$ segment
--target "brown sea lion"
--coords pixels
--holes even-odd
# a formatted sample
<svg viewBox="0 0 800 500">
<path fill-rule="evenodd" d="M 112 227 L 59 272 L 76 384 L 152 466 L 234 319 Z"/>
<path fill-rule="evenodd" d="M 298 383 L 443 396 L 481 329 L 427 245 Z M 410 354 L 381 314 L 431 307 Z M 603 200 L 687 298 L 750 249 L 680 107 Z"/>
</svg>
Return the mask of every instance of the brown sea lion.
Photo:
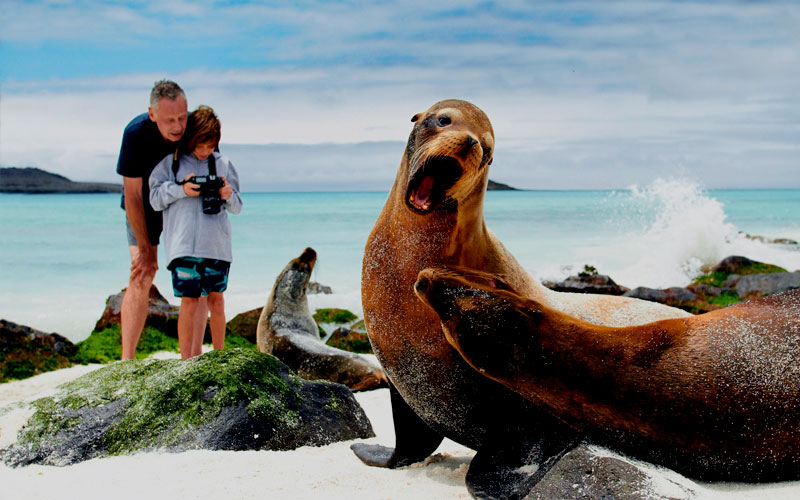
<svg viewBox="0 0 800 500">
<path fill-rule="evenodd" d="M 540 477 L 576 437 L 572 430 L 500 384 L 476 373 L 446 341 L 438 316 L 415 297 L 413 286 L 421 269 L 439 265 L 459 265 L 505 275 L 521 293 L 593 322 L 622 325 L 662 318 L 688 315 L 683 311 L 633 299 L 552 292 L 530 277 L 484 224 L 483 203 L 494 146 L 494 132 L 488 117 L 477 107 L 465 101 L 446 100 L 411 118 L 414 123 L 393 187 L 366 244 L 362 273 L 362 304 L 372 347 L 390 379 L 396 438 L 396 448 L 359 444 L 352 448 L 366 464 L 391 467 L 420 461 L 435 451 L 444 436 L 477 450 L 465 480 L 472 495 L 490 498 L 509 498 L 525 495 L 535 480 Z"/>
<path fill-rule="evenodd" d="M 318 327 L 309 310 L 307 299 L 307 288 L 316 259 L 316 251 L 307 247 L 300 256 L 291 260 L 278 276 L 259 319 L 257 330 L 257 344 L 259 351 L 274 355 L 286 364 L 300 376 L 308 380 L 322 379 L 344 384 L 354 390 L 368 390 L 387 385 L 386 377 L 381 368 L 363 356 L 331 347 L 321 342 Z"/>
<path fill-rule="evenodd" d="M 702 480 L 770 481 L 800 478 L 800 290 L 761 298 L 697 316 L 663 320 L 631 327 L 598 326 L 565 314 L 520 294 L 499 275 L 463 269 L 439 268 L 420 271 L 415 287 L 418 297 L 440 316 L 447 340 L 478 373 L 491 378 L 543 408 L 578 431 L 607 445 Z"/>
</svg>

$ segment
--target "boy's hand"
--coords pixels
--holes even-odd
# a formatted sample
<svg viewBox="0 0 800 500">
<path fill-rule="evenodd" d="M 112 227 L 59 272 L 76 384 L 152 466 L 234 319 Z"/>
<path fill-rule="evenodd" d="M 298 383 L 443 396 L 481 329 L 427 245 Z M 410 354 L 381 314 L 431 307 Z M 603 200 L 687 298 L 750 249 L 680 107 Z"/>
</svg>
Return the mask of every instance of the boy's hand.
<svg viewBox="0 0 800 500">
<path fill-rule="evenodd" d="M 223 200 L 228 200 L 231 196 L 233 191 L 232 187 L 228 185 L 226 180 L 224 176 L 221 176 L 221 177 L 223 181 L 224 185 L 219 191 L 220 198 Z"/>
<path fill-rule="evenodd" d="M 187 182 L 182 185 L 184 192 L 187 196 L 194 197 L 199 196 L 200 192 L 200 185 L 193 183 Z M 194 173 L 190 173 L 184 179 L 185 182 L 196 175 Z"/>
</svg>

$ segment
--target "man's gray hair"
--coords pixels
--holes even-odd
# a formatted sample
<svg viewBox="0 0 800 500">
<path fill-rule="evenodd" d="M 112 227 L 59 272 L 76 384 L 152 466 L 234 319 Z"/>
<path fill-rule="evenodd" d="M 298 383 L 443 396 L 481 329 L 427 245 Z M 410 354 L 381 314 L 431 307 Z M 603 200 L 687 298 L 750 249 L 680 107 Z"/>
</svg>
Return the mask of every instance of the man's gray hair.
<svg viewBox="0 0 800 500">
<path fill-rule="evenodd" d="M 182 88 L 176 83 L 174 81 L 163 79 L 155 83 L 150 95 L 150 106 L 156 110 L 160 99 L 165 98 L 172 100 L 174 100 L 181 96 L 185 98 L 185 94 Z"/>
</svg>

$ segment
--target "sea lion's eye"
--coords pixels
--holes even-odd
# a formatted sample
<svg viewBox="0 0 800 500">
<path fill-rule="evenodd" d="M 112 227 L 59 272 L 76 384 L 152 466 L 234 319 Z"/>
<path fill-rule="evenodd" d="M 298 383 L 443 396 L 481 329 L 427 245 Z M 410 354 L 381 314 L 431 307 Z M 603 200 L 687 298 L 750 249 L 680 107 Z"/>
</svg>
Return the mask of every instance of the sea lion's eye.
<svg viewBox="0 0 800 500">
<path fill-rule="evenodd" d="M 438 118 L 438 122 L 439 126 L 446 126 L 450 124 L 451 124 L 451 120 L 449 116 L 443 115 L 445 116 L 441 116 Z"/>
</svg>

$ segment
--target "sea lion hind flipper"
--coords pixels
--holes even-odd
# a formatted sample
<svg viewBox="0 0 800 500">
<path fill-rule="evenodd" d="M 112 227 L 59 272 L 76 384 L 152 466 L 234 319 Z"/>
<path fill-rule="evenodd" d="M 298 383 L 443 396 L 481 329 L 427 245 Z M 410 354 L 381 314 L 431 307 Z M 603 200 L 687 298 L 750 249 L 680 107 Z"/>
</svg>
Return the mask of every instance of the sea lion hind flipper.
<svg viewBox="0 0 800 500">
<path fill-rule="evenodd" d="M 546 436 L 538 435 L 527 439 L 523 437 L 516 441 L 508 441 L 509 437 L 505 437 L 492 446 L 478 450 L 471 462 L 465 480 L 468 490 L 473 497 L 478 499 L 509 500 L 524 499 L 531 490 L 562 456 L 579 444 L 582 437 L 576 432 L 568 430 L 564 427 Z"/>
<path fill-rule="evenodd" d="M 423 460 L 433 453 L 442 441 L 444 436 L 430 428 L 408 405 L 390 382 L 389 386 L 396 440 L 396 448 L 390 448 L 385 446 L 360 443 L 352 444 L 351 448 L 361 461 L 370 466 L 392 468 L 406 466 Z"/>
</svg>

